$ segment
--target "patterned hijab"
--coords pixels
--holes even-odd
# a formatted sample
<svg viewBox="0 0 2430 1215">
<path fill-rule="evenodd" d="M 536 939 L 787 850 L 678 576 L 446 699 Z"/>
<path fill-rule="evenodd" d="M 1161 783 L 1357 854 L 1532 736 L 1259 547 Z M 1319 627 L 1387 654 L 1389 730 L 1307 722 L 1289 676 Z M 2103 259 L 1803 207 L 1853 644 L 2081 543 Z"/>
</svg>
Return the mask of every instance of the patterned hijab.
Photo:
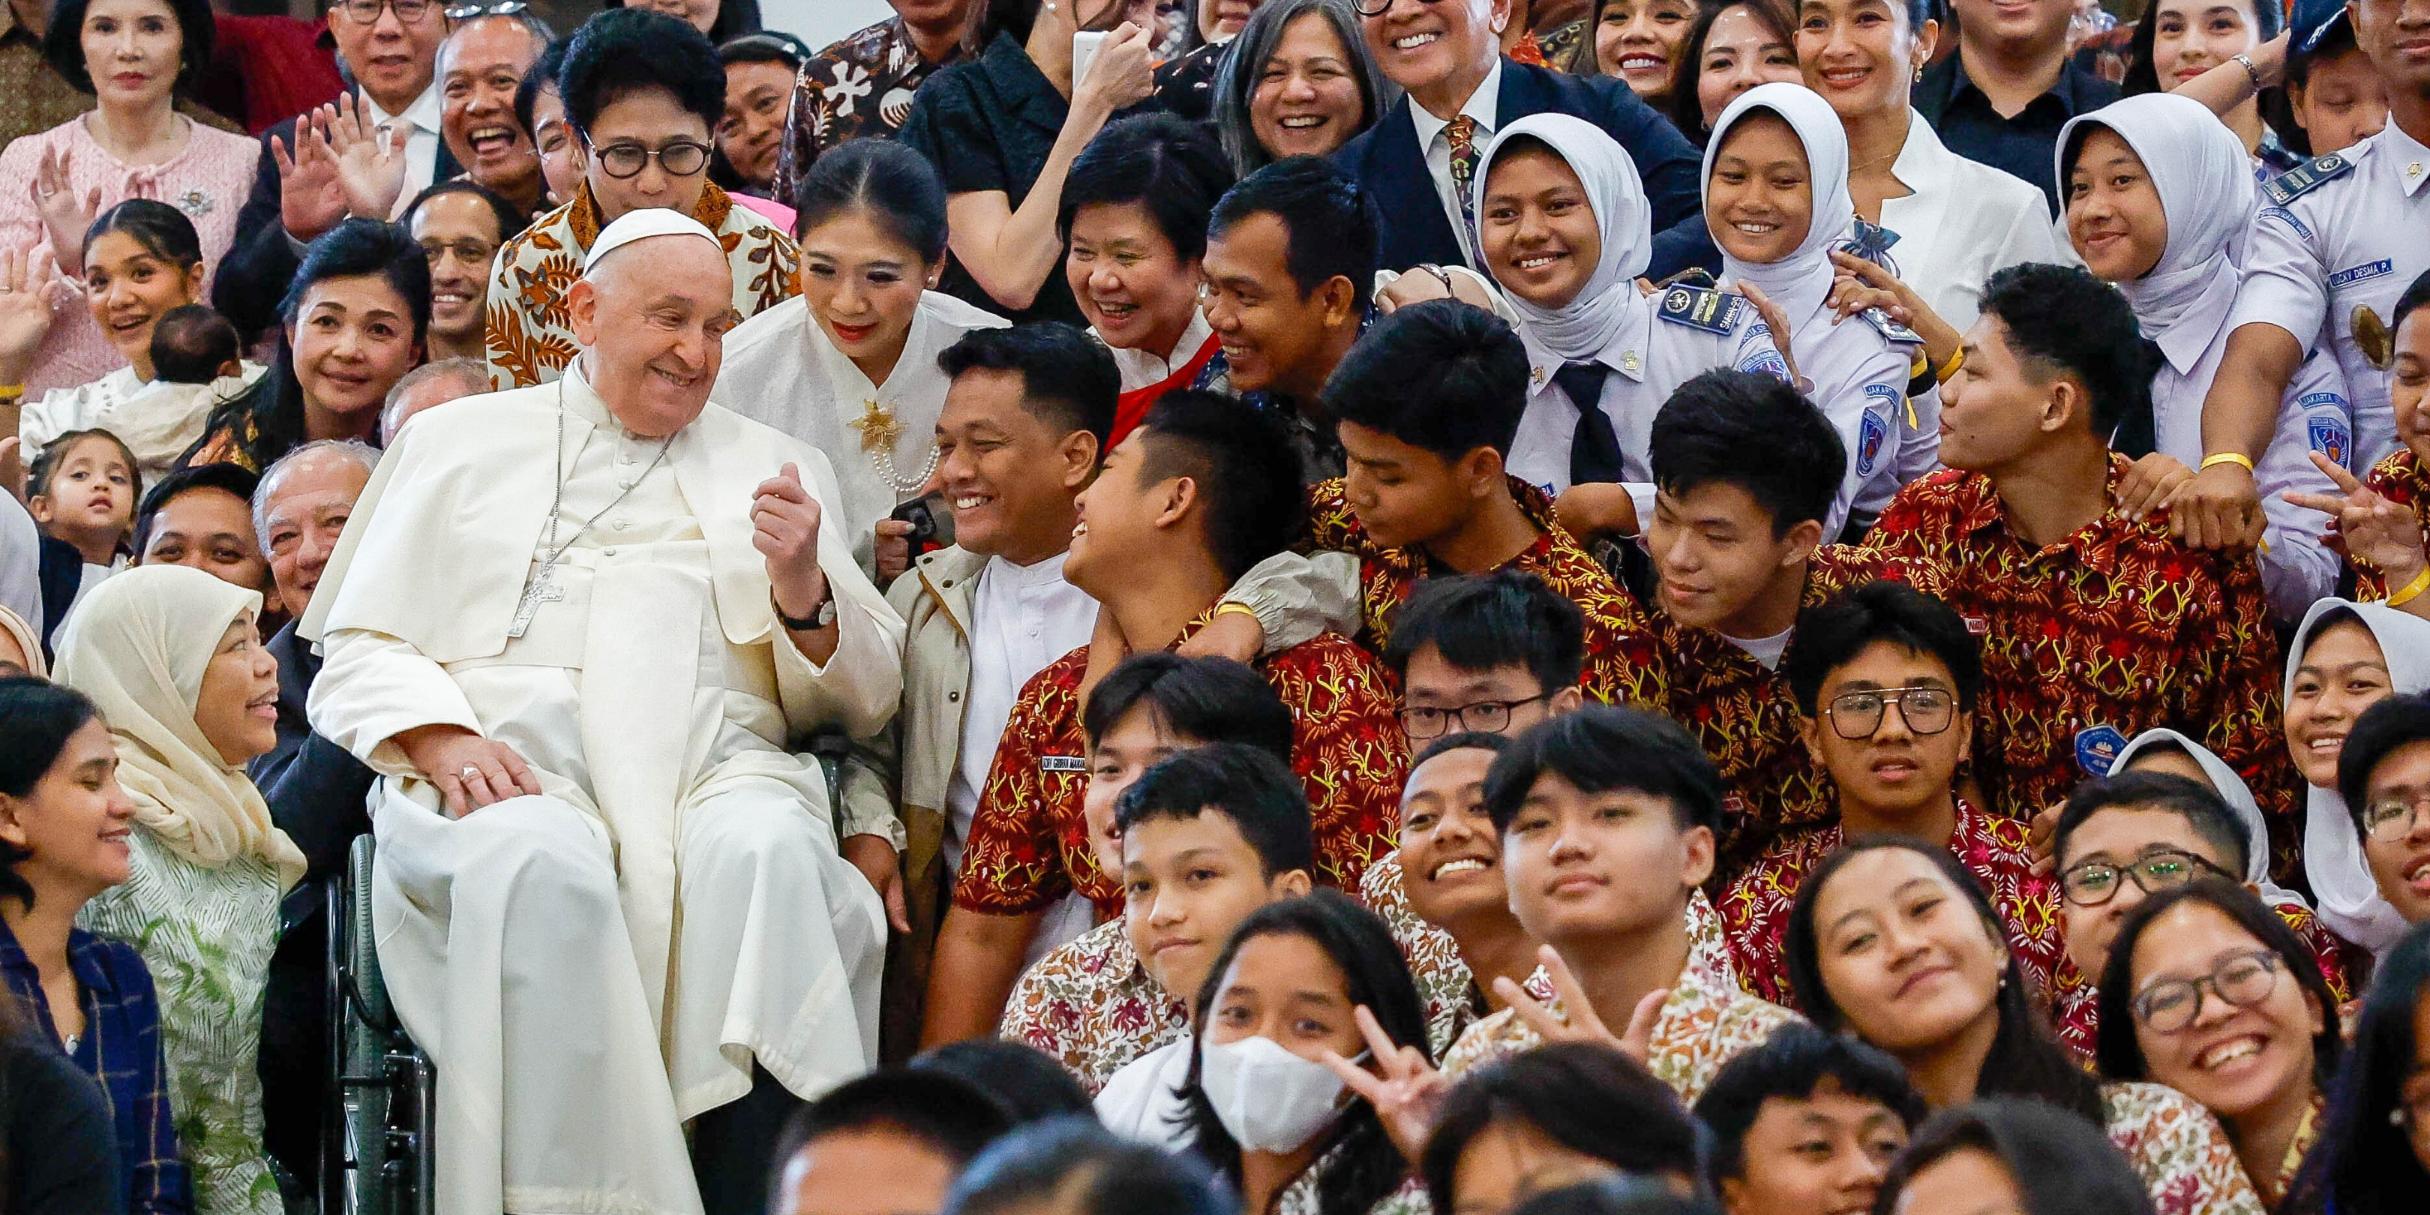
<svg viewBox="0 0 2430 1215">
<path fill-rule="evenodd" d="M 61 630 L 57 680 L 91 697 L 111 730 L 120 760 L 118 780 L 136 804 L 136 821 L 169 850 L 200 866 L 221 867 L 251 855 L 276 865 L 283 886 L 292 886 L 306 867 L 300 851 L 272 822 L 264 800 L 240 767 L 224 761 L 193 718 L 207 667 L 230 624 L 261 608 L 261 596 L 199 571 L 179 566 L 142 566 L 116 574 L 85 595 Z"/>
<path fill-rule="evenodd" d="M 2378 954 L 2400 938 L 2408 926 L 2380 894 L 2346 803 L 2335 788 L 2308 788 L 2302 849 L 2306 877 L 2313 890 L 2319 919 L 2338 935 Z M 2393 695 L 2430 691 L 2430 622 L 2379 603 L 2357 603 L 2330 597 L 2315 603 L 2303 619 L 2290 650 L 2281 700 L 2290 698 L 2302 657 L 2331 615 L 2351 615 L 2370 631 L 2383 652 Z"/>
</svg>

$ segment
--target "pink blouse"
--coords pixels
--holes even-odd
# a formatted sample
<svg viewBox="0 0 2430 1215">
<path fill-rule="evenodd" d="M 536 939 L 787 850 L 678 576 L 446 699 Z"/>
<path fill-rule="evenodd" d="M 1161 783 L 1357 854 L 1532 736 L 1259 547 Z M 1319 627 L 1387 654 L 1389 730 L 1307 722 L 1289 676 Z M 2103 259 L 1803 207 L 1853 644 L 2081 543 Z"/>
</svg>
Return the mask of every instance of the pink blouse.
<svg viewBox="0 0 2430 1215">
<path fill-rule="evenodd" d="M 249 138 L 188 121 L 186 146 L 173 158 L 157 165 L 131 166 L 119 161 L 93 140 L 82 115 L 53 128 L 13 140 L 0 155 L 0 247 L 50 254 L 50 239 L 32 197 L 32 184 L 47 148 L 68 153 L 71 189 L 81 194 L 99 187 L 101 211 L 136 195 L 140 185 L 147 196 L 177 207 L 195 224 L 206 268 L 205 301 L 209 278 L 234 242 L 237 217 L 249 193 L 261 155 L 260 146 Z M 55 321 L 26 380 L 26 398 L 37 399 L 49 389 L 76 387 L 128 364 L 91 316 L 80 280 L 67 280 L 73 289 L 54 306 Z"/>
</svg>

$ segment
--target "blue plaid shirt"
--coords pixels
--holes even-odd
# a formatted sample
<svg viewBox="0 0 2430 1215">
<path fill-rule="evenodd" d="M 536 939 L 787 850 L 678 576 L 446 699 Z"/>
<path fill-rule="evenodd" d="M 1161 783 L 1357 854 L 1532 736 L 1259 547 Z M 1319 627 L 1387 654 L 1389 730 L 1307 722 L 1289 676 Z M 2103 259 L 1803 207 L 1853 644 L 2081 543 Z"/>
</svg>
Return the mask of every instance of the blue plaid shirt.
<svg viewBox="0 0 2430 1215">
<path fill-rule="evenodd" d="M 189 1172 L 180 1155 L 172 1117 L 154 985 L 144 963 L 132 945 L 72 928 L 68 948 L 70 965 L 82 989 L 86 1027 L 70 1057 L 80 1068 L 96 1077 L 110 1096 L 122 1171 L 129 1184 L 129 1215 L 184 1215 L 193 1209 Z M 0 973 L 52 1043 L 61 1040 L 40 987 L 40 976 L 4 921 L 0 921 Z"/>
</svg>

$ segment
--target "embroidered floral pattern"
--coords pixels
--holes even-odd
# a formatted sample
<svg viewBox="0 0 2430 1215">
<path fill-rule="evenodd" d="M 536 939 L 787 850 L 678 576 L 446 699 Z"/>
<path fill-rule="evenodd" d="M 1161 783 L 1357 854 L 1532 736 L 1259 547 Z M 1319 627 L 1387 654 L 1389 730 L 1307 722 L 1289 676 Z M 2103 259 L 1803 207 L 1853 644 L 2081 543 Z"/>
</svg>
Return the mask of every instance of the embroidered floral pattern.
<svg viewBox="0 0 2430 1215">
<path fill-rule="evenodd" d="M 2152 1195 L 2155 1215 L 2260 1215 L 2264 1208 L 2244 1172 L 2232 1144 L 2211 1113 L 2174 1089 L 2150 1083 L 2103 1084 L 2106 1133 L 2113 1144 L 2126 1156 Z"/>
<path fill-rule="evenodd" d="M 929 75 L 965 57 L 957 45 L 945 59 L 933 63 L 923 59 L 900 16 L 892 17 L 847 36 L 803 64 L 797 75 L 772 193 L 779 199 L 791 199 L 800 180 L 820 155 L 838 145 L 863 137 L 891 137 L 908 117 L 912 96 Z"/>
<path fill-rule="evenodd" d="M 1409 906 L 1403 886 L 1404 876 L 1396 851 L 1376 860 L 1361 878 L 1359 892 L 1361 899 L 1385 921 L 1407 964 L 1424 1008 L 1432 1057 L 1441 1058 L 1482 1010 L 1473 975 L 1450 934 L 1418 917 Z"/>
<path fill-rule="evenodd" d="M 999 1037 L 1024 1042 L 1055 1058 L 1077 1077 L 1093 1096 L 1122 1067 L 1188 1032 L 1188 1018 L 1183 1001 L 1167 993 L 1141 966 L 1119 918 L 1097 926 L 1045 955 L 1022 975 L 1011 995 L 997 1031 Z"/>
</svg>

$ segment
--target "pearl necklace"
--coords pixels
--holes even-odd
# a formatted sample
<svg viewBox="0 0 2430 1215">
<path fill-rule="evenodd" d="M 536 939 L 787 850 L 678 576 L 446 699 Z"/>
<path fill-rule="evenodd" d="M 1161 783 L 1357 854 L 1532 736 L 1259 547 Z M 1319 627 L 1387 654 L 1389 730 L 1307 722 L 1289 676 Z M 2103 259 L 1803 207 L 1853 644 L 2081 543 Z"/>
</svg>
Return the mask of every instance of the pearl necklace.
<svg viewBox="0 0 2430 1215">
<path fill-rule="evenodd" d="M 863 415 L 847 424 L 860 433 L 862 449 L 875 470 L 899 498 L 927 484 L 939 465 L 942 454 L 932 440 L 926 462 L 918 475 L 907 481 L 900 477 L 893 455 L 893 449 L 904 428 L 895 418 L 892 410 L 874 400 L 865 400 Z"/>
</svg>

